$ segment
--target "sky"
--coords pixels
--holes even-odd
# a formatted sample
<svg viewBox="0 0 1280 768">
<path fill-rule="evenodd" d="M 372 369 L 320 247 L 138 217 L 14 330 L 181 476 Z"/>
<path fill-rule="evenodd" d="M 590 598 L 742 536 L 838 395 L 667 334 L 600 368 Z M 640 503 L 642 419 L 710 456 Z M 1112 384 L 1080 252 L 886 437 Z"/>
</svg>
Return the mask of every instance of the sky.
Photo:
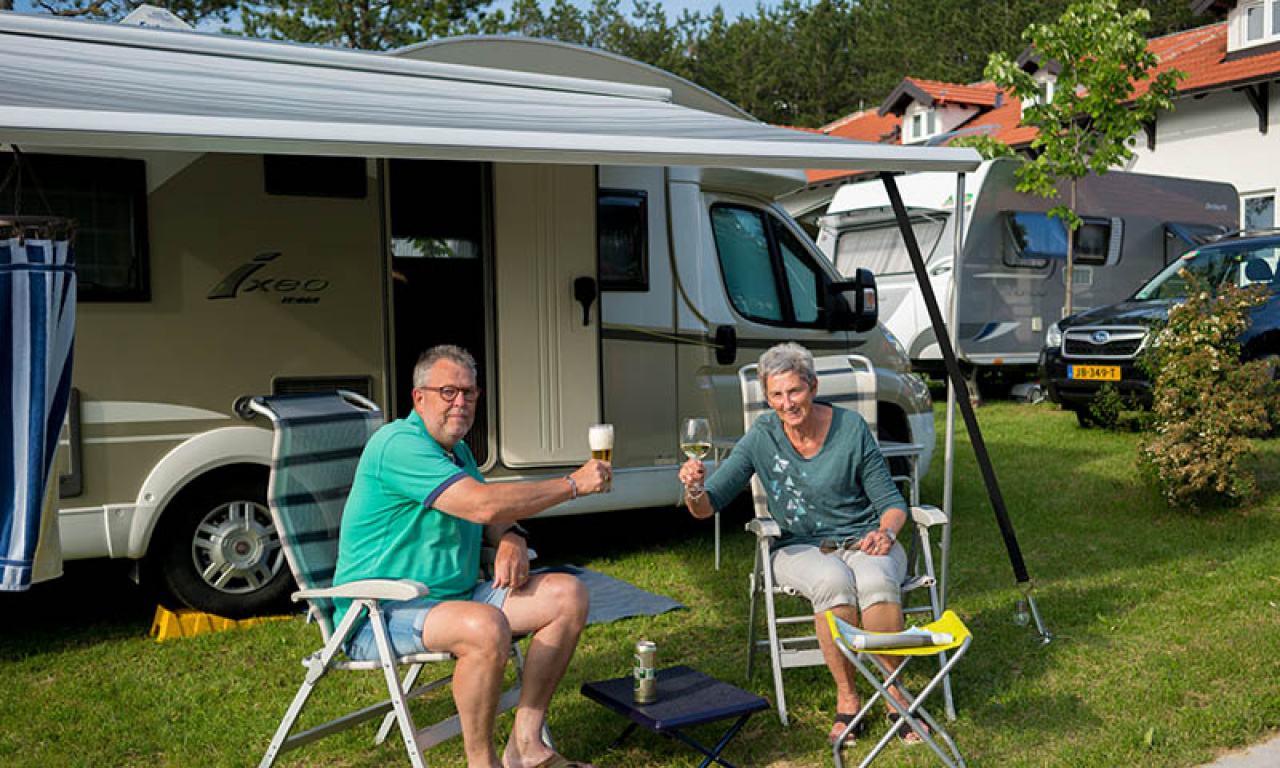
<svg viewBox="0 0 1280 768">
<path fill-rule="evenodd" d="M 741 15 L 754 15 L 759 1 L 771 8 L 779 5 L 779 0 L 659 0 L 670 19 L 678 18 L 685 9 L 705 13 L 710 12 L 716 5 L 720 5 L 730 20 Z M 619 9 L 628 17 L 634 6 L 634 0 L 620 0 Z M 510 0 L 496 0 L 490 7 L 494 9 L 505 9 L 511 6 Z M 590 9 L 591 0 L 570 0 L 574 5 L 583 10 Z M 550 7 L 552 0 L 538 0 L 544 10 Z"/>
</svg>

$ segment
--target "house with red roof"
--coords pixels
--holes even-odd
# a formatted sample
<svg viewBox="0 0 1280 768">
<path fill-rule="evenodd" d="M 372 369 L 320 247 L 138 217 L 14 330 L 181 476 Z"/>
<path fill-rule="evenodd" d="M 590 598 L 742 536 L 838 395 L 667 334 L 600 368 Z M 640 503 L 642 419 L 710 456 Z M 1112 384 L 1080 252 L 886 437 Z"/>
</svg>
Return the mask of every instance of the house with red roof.
<svg viewBox="0 0 1280 768">
<path fill-rule="evenodd" d="M 1161 113 L 1135 140 L 1135 155 L 1123 170 L 1233 183 L 1241 195 L 1242 227 L 1275 227 L 1275 207 L 1280 171 L 1272 160 L 1280 157 L 1280 126 L 1275 137 L 1269 133 L 1271 105 L 1280 94 L 1272 94 L 1271 81 L 1280 79 L 1280 0 L 1191 0 L 1194 11 L 1228 11 L 1227 20 L 1150 40 L 1150 49 L 1160 58 L 1157 71 L 1175 68 L 1183 72 L 1173 110 Z M 1022 101 L 987 82 L 960 84 L 906 77 L 877 109 L 859 111 L 820 128 L 821 133 L 853 139 L 889 143 L 944 144 L 960 136 L 982 132 L 1019 150 L 1028 150 L 1036 129 L 1021 125 Z M 821 210 L 839 185 L 858 177 L 857 173 L 809 170 L 810 186 L 781 201 L 798 217 Z M 1041 85 L 1041 98 L 1052 99 L 1056 69 L 1027 52 L 1018 61 Z"/>
</svg>

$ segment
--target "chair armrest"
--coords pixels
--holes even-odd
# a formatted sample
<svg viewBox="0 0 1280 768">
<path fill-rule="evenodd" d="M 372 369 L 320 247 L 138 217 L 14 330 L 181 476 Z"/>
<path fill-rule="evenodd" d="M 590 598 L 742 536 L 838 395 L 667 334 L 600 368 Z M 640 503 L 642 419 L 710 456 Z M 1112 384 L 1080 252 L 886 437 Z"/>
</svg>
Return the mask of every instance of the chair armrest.
<svg viewBox="0 0 1280 768">
<path fill-rule="evenodd" d="M 930 505 L 919 506 L 911 507 L 911 515 L 912 519 L 916 524 L 931 527 L 937 525 L 945 525 L 948 521 L 946 515 L 937 507 Z"/>
<path fill-rule="evenodd" d="M 328 598 L 395 600 L 400 601 L 413 599 L 429 595 L 429 587 L 419 582 L 406 579 L 397 580 L 379 579 L 367 579 L 347 583 L 324 589 L 299 590 L 291 595 L 294 601 Z"/>
<path fill-rule="evenodd" d="M 754 534 L 758 537 L 771 538 L 778 538 L 781 534 L 780 528 L 777 522 L 771 518 L 755 518 L 746 524 L 746 530 Z"/>
</svg>

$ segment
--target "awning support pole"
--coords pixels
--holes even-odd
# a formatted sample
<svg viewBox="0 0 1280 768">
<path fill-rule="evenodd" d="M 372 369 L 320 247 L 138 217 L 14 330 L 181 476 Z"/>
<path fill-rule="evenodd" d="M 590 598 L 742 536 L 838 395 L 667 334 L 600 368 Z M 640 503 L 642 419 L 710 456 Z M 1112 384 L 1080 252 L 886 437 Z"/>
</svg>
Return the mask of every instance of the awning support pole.
<svg viewBox="0 0 1280 768">
<path fill-rule="evenodd" d="M 953 346 L 947 334 L 948 324 L 944 321 L 935 295 L 932 289 L 922 256 L 893 175 L 882 171 L 880 177 L 886 189 L 913 266 L 938 343 L 942 352 L 952 387 L 958 391 L 965 386 Z M 971 403 L 967 397 L 955 398 L 960 409 L 1017 582 L 1023 585 L 1029 584 L 1030 580 L 1005 504 L 994 470 Z"/>
</svg>

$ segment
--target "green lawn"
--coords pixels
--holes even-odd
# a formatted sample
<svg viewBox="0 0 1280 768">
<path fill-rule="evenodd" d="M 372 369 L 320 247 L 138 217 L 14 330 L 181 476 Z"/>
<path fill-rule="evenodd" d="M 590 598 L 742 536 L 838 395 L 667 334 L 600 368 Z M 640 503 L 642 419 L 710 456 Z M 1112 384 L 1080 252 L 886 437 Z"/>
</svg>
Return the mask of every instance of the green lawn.
<svg viewBox="0 0 1280 768">
<path fill-rule="evenodd" d="M 1048 647 L 1010 621 L 1017 588 L 967 442 L 958 441 L 950 602 L 975 632 L 975 645 L 954 676 L 959 716 L 951 730 L 971 766 L 1192 766 L 1275 734 L 1280 716 L 1280 441 L 1265 442 L 1259 466 L 1261 497 L 1243 509 L 1188 517 L 1171 509 L 1134 474 L 1136 436 L 1078 429 L 1074 416 L 1051 408 L 1003 403 L 980 408 L 980 418 L 1046 622 L 1056 637 Z M 298 659 L 314 647 L 320 634 L 298 619 L 160 645 L 146 638 L 149 605 L 109 568 L 76 566 L 68 577 L 20 596 L 3 596 L 5 630 L 0 637 L 0 758 L 4 766 L 239 766 L 255 764 L 302 676 Z M 622 750 L 605 751 L 622 722 L 576 692 L 583 681 L 627 674 L 635 639 L 656 640 L 662 665 L 684 663 L 772 698 L 767 665 L 745 681 L 746 588 L 753 544 L 736 517 L 725 524 L 724 570 L 712 570 L 710 524 L 695 523 L 676 509 L 655 509 L 570 521 L 547 521 L 533 530 L 544 563 L 575 562 L 681 600 L 691 610 L 589 627 L 553 708 L 552 727 L 563 752 L 607 766 L 682 766 L 695 764 L 684 746 L 638 731 Z M 817 766 L 831 762 L 825 739 L 834 705 L 833 689 L 823 669 L 787 672 L 792 725 L 784 730 L 771 712 L 756 715 L 727 756 L 740 765 Z M 408 765 L 397 743 L 369 749 L 370 731 L 358 729 L 287 754 L 281 765 L 331 766 Z M 376 675 L 334 676 L 324 682 L 312 705 L 322 715 L 378 691 Z M 878 766 L 936 765 L 927 748 L 891 746 Z M 941 499 L 941 447 L 923 489 L 926 502 Z M 428 755 L 433 765 L 461 765 L 457 741 Z M 445 711 L 433 702 L 420 717 Z"/>
</svg>

